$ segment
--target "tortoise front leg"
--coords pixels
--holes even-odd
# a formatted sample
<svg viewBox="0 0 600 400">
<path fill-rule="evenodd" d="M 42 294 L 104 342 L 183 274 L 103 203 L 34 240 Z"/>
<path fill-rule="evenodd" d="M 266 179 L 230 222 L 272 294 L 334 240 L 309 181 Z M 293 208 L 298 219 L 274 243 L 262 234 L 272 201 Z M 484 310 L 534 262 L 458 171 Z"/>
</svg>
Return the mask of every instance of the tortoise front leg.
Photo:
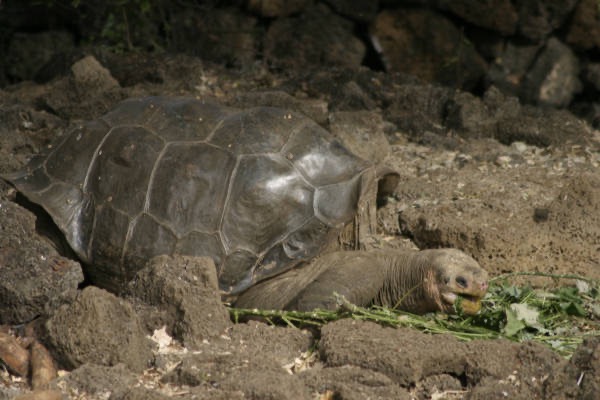
<svg viewBox="0 0 600 400">
<path fill-rule="evenodd" d="M 317 308 L 334 310 L 338 307 L 335 297 L 335 293 L 343 296 L 353 304 L 362 305 L 368 305 L 383 287 L 386 274 L 384 264 L 381 259 L 368 252 L 352 251 L 330 253 L 320 256 L 311 262 L 295 268 L 287 272 L 257 284 L 240 295 L 234 305 L 241 308 L 282 309 L 305 311 L 309 311 Z"/>
<path fill-rule="evenodd" d="M 316 277 L 286 305 L 286 309 L 291 309 L 303 311 L 309 311 L 317 308 L 331 310 L 336 310 L 339 306 L 336 295 L 344 297 L 348 302 L 360 306 L 366 306 L 372 303 L 374 299 L 383 287 L 387 274 L 384 261 L 369 252 L 351 251 L 349 252 L 337 252 L 324 255 L 312 262 L 319 265 L 322 272 Z"/>
</svg>

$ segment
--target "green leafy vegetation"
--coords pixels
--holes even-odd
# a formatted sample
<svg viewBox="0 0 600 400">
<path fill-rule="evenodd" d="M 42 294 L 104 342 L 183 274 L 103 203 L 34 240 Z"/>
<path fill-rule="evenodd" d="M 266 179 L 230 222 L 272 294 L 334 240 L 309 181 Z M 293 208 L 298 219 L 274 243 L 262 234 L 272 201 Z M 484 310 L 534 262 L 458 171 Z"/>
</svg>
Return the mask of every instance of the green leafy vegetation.
<svg viewBox="0 0 600 400">
<path fill-rule="evenodd" d="M 592 281 L 582 277 L 570 275 L 535 274 L 511 274 L 498 277 L 492 280 L 489 290 L 482 302 L 483 306 L 481 312 L 475 316 L 435 314 L 430 314 L 422 316 L 380 307 L 363 308 L 353 305 L 338 297 L 341 308 L 336 312 L 321 310 L 308 312 L 241 309 L 231 308 L 230 312 L 235 321 L 248 317 L 258 317 L 275 324 L 285 324 L 296 327 L 317 326 L 343 318 L 371 321 L 388 326 L 398 326 L 411 327 L 431 334 L 451 334 L 462 340 L 503 338 L 515 341 L 537 341 L 550 347 L 564 356 L 570 357 L 585 336 L 600 335 L 600 282 Z M 521 286 L 510 283 L 511 278 L 524 275 L 536 275 L 562 281 L 568 280 L 575 283 L 551 289 L 536 289 L 529 286 Z"/>
</svg>

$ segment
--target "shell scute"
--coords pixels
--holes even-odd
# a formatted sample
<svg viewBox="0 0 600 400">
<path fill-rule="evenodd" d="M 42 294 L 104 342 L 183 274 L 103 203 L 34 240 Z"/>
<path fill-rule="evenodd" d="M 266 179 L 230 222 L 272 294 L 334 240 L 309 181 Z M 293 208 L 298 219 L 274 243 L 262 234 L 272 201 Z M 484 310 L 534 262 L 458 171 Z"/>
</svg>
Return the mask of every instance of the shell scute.
<svg viewBox="0 0 600 400">
<path fill-rule="evenodd" d="M 83 189 L 93 196 L 97 205 L 107 202 L 131 216 L 135 215 L 142 211 L 146 198 L 146 193 L 152 169 L 164 144 L 162 140 L 144 128 L 136 127 L 121 126 L 111 129 L 96 152 L 96 156 L 92 159 Z"/>
<path fill-rule="evenodd" d="M 289 233 L 297 229 L 313 215 L 313 194 L 314 190 L 286 160 L 279 156 L 250 156 L 242 157 L 232 178 L 231 189 L 227 201 L 223 219 L 222 232 L 226 248 L 231 251 L 241 248 L 259 254 Z"/>
<path fill-rule="evenodd" d="M 228 152 L 205 143 L 191 143 L 179 142 L 168 146 L 157 163 L 148 192 L 148 212 L 157 218 L 168 222 L 171 229 L 180 237 L 191 231 L 214 232 L 218 231 L 227 191 L 229 177 L 235 163 L 234 157 Z"/>
</svg>

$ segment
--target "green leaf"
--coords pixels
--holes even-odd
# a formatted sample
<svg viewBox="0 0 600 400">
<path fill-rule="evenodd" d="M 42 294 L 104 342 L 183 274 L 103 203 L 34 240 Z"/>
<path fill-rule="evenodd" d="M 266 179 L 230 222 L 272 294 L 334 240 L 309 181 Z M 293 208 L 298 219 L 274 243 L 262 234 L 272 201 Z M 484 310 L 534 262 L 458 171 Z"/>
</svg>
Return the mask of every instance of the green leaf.
<svg viewBox="0 0 600 400">
<path fill-rule="evenodd" d="M 561 307 L 567 315 L 572 315 L 576 316 L 585 317 L 587 314 L 585 310 L 582 306 L 581 304 L 574 302 L 570 302 L 566 303 L 561 303 Z"/>
<path fill-rule="evenodd" d="M 511 337 L 517 337 L 515 336 L 527 326 L 518 318 L 518 317 L 516 312 L 509 308 L 510 309 L 506 309 L 506 324 L 503 328 L 502 331 L 506 336 Z"/>
</svg>

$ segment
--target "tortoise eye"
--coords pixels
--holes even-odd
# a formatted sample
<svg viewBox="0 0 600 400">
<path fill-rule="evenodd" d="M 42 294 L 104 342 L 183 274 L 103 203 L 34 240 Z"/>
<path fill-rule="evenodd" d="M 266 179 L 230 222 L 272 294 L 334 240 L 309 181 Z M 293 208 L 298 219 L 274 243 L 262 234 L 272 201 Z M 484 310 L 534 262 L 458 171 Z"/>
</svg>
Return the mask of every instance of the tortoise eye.
<svg viewBox="0 0 600 400">
<path fill-rule="evenodd" d="M 462 276 L 458 276 L 456 279 L 456 283 L 461 287 L 466 288 L 468 285 L 467 280 L 463 277 Z"/>
</svg>

